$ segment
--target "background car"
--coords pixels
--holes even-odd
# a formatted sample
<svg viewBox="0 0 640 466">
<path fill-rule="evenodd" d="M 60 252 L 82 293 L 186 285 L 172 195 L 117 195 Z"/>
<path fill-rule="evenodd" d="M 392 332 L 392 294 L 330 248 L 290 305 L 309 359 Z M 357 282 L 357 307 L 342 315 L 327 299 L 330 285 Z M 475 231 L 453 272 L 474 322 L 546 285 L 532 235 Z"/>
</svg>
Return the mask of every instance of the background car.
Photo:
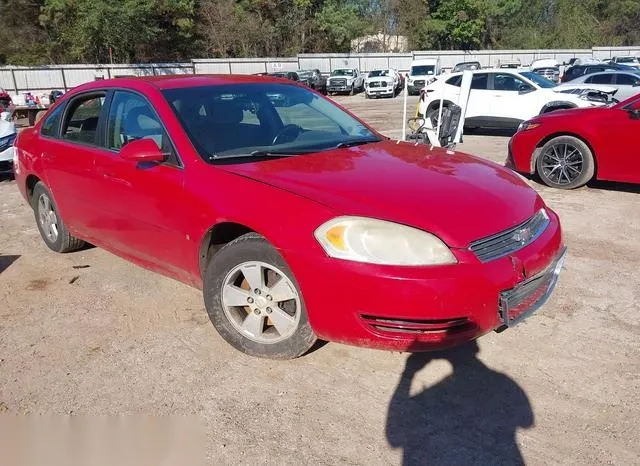
<svg viewBox="0 0 640 466">
<path fill-rule="evenodd" d="M 614 56 L 610 61 L 610 63 L 620 64 L 632 67 L 640 70 L 640 62 L 638 56 Z"/>
<path fill-rule="evenodd" d="M 614 97 L 621 101 L 640 93 L 640 73 L 625 71 L 611 71 L 607 72 L 595 73 L 581 76 L 568 83 L 570 85 L 583 83 L 588 84 L 608 85 L 618 89 Z M 559 86 L 561 89 L 564 85 Z"/>
<path fill-rule="evenodd" d="M 609 71 L 629 71 L 634 72 L 636 69 L 622 64 L 608 63 L 600 63 L 598 64 L 592 64 L 578 65 L 567 68 L 561 78 L 561 82 L 569 82 L 581 76 L 594 73 Z"/>
<path fill-rule="evenodd" d="M 408 91 L 408 95 L 418 95 L 426 85 L 436 80 L 436 77 L 441 74 L 441 66 L 439 58 L 420 58 L 418 59 L 414 59 L 411 63 L 408 79 L 407 87 Z"/>
<path fill-rule="evenodd" d="M 12 173 L 13 169 L 12 167 L 14 154 L 14 149 L 13 145 L 17 135 L 15 123 L 0 119 L 0 174 Z"/>
<path fill-rule="evenodd" d="M 269 73 L 266 75 L 273 77 L 283 78 L 288 79 L 292 81 L 299 81 L 300 79 L 297 73 L 296 72 L 288 71 L 284 71 L 282 72 L 275 72 Z"/>
<path fill-rule="evenodd" d="M 326 93 L 326 84 L 327 80 L 317 68 L 312 70 L 299 70 L 296 72 L 300 78 L 300 82 L 308 86 L 313 89 L 318 91 L 322 93 Z"/>
<path fill-rule="evenodd" d="M 473 71 L 471 89 L 465 115 L 465 127 L 470 128 L 482 127 L 516 129 L 520 123 L 542 113 L 562 109 L 600 105 L 605 102 L 596 102 L 579 95 L 556 92 L 556 85 L 533 72 L 524 70 L 496 69 Z M 419 104 L 420 113 L 430 119 L 435 127 L 434 119 L 438 117 L 441 98 L 446 106 L 457 103 L 462 79 L 462 73 L 455 73 L 441 78 L 427 86 Z M 444 87 L 440 79 L 445 79 Z"/>
<path fill-rule="evenodd" d="M 179 75 L 105 80 L 78 86 L 57 101 L 38 124 L 21 132 L 17 140 L 16 186 L 33 209 L 36 225 L 46 246 L 57 253 L 81 249 L 87 241 L 152 270 L 202 289 L 207 313 L 218 332 L 230 344 L 249 355 L 282 359 L 300 356 L 313 346 L 317 338 L 383 349 L 421 351 L 459 345 L 494 330 L 514 326 L 540 307 L 553 291 L 565 254 L 559 218 L 530 186 L 510 170 L 480 158 L 387 139 L 330 100 L 292 82 L 261 77 Z M 275 95 L 285 95 L 285 100 L 271 100 Z"/>
<path fill-rule="evenodd" d="M 482 68 L 480 63 L 476 61 L 473 61 L 469 62 L 462 62 L 455 65 L 452 70 L 453 73 L 457 72 L 461 72 L 465 70 L 477 70 Z"/>
<path fill-rule="evenodd" d="M 0 88 L 0 105 L 2 105 L 5 109 L 9 107 L 12 103 L 12 99 L 8 92 L 2 88 Z"/>
<path fill-rule="evenodd" d="M 592 179 L 636 183 L 640 183 L 640 148 L 635 144 L 636 136 L 640 130 L 640 97 L 637 96 L 610 107 L 597 107 L 554 112 L 537 117 L 521 124 L 519 130 L 510 141 L 510 149 L 507 165 L 518 172 L 530 174 L 536 173 L 544 183 L 555 188 L 570 189 L 582 186 Z"/>
<path fill-rule="evenodd" d="M 368 73 L 364 86 L 365 86 L 365 98 L 378 97 L 395 97 L 402 88 L 400 76 L 396 70 L 392 69 L 382 69 L 380 70 L 374 70 Z"/>
<path fill-rule="evenodd" d="M 334 93 L 348 93 L 352 95 L 360 91 L 364 90 L 364 83 L 365 77 L 360 71 L 354 68 L 334 69 L 327 80 L 327 91 L 329 94 Z"/>
<path fill-rule="evenodd" d="M 58 99 L 64 95 L 64 92 L 59 90 L 54 90 L 50 92 L 49 96 L 49 100 L 50 104 L 52 104 Z"/>
</svg>

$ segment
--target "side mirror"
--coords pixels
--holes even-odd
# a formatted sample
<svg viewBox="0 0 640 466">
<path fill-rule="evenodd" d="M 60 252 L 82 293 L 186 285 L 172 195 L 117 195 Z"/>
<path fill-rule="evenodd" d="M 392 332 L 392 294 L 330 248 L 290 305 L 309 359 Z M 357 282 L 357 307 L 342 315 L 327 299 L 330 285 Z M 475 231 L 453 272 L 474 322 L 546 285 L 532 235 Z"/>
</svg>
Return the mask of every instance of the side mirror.
<svg viewBox="0 0 640 466">
<path fill-rule="evenodd" d="M 162 153 L 153 139 L 139 139 L 127 143 L 120 151 L 120 157 L 126 160 L 139 163 L 158 162 L 162 162 L 166 159 L 163 153 Z"/>
<path fill-rule="evenodd" d="M 533 88 L 525 84 L 521 84 L 518 88 L 519 95 L 520 94 L 525 94 L 530 92 L 534 89 Z"/>
<path fill-rule="evenodd" d="M 629 109 L 628 112 L 629 113 L 629 117 L 633 120 L 640 120 L 640 109 Z"/>
<path fill-rule="evenodd" d="M 632 87 L 639 87 L 640 85 L 640 80 L 635 81 L 632 85 Z"/>
</svg>

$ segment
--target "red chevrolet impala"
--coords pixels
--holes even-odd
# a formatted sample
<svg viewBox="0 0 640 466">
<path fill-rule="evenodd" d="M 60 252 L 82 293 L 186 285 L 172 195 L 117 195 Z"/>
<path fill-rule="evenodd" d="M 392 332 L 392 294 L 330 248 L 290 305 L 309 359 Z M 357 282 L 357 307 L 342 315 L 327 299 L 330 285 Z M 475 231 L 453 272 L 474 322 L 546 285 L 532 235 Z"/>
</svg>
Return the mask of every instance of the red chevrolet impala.
<svg viewBox="0 0 640 466">
<path fill-rule="evenodd" d="M 509 155 L 506 165 L 519 172 L 532 174 L 537 173 L 542 181 L 549 186 L 562 189 L 573 189 L 584 185 L 594 178 L 601 180 L 635 183 L 640 183 L 640 148 L 633 142 L 636 138 L 632 135 L 640 129 L 640 94 L 627 100 L 610 106 L 565 110 L 551 112 L 522 123 L 509 144 Z M 621 146 L 619 141 L 627 141 L 632 143 Z"/>
<path fill-rule="evenodd" d="M 511 171 L 476 157 L 389 140 L 331 101 L 309 89 L 289 81 L 253 76 L 177 76 L 108 80 L 82 85 L 60 98 L 35 127 L 23 131 L 17 139 L 16 182 L 32 208 L 45 245 L 57 252 L 69 252 L 90 242 L 138 264 L 202 289 L 210 320 L 225 340 L 247 354 L 276 358 L 296 357 L 309 350 L 317 338 L 370 347 L 414 351 L 445 348 L 515 324 L 542 305 L 554 288 L 565 255 L 558 217 L 529 186 Z"/>
</svg>

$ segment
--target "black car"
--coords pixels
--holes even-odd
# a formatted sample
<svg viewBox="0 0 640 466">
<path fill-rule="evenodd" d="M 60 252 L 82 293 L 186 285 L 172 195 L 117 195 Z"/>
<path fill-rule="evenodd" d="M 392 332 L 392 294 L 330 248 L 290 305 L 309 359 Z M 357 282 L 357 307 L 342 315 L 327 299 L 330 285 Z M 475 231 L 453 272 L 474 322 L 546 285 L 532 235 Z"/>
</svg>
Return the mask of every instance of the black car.
<svg viewBox="0 0 640 466">
<path fill-rule="evenodd" d="M 624 65 L 612 63 L 598 63 L 596 64 L 589 64 L 572 66 L 567 69 L 561 79 L 562 82 L 567 82 L 587 74 L 597 73 L 607 71 L 618 71 L 639 72 L 639 69 Z"/>
<path fill-rule="evenodd" d="M 308 86 L 313 89 L 318 91 L 322 93 L 326 93 L 326 88 L 327 80 L 321 73 L 318 69 L 314 69 L 310 70 L 298 70 L 297 73 L 299 77 L 300 82 Z"/>
<path fill-rule="evenodd" d="M 278 72 L 268 73 L 268 76 L 283 78 L 298 82 L 300 79 L 299 75 L 295 72 L 288 71 L 284 71 L 282 72 Z"/>
</svg>

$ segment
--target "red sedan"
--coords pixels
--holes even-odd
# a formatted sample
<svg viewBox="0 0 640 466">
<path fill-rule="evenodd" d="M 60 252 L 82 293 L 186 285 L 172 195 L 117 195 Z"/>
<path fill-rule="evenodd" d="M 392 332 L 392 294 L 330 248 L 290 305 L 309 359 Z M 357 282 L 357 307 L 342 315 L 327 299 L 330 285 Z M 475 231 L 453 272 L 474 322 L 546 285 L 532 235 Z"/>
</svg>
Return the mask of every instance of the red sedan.
<svg viewBox="0 0 640 466">
<path fill-rule="evenodd" d="M 608 107 L 595 107 L 557 111 L 544 114 L 521 124 L 518 131 L 510 141 L 507 166 L 519 172 L 532 174 L 537 173 L 542 181 L 549 186 L 564 189 L 576 188 L 584 185 L 594 178 L 601 180 L 636 183 L 640 183 L 640 148 L 635 144 L 620 144 L 635 140 L 634 133 L 640 129 L 640 94 L 627 100 Z"/>
<path fill-rule="evenodd" d="M 80 86 L 62 97 L 35 127 L 22 131 L 17 142 L 16 182 L 31 207 L 45 244 L 57 253 L 80 249 L 86 240 L 142 266 L 203 289 L 206 309 L 213 324 L 226 341 L 247 354 L 276 358 L 296 357 L 309 350 L 317 338 L 376 348 L 417 351 L 448 347 L 515 324 L 541 306 L 553 290 L 565 256 L 558 216 L 512 171 L 474 157 L 389 140 L 331 101 L 309 89 L 289 81 L 253 76 L 177 76 L 99 81 Z"/>
</svg>

